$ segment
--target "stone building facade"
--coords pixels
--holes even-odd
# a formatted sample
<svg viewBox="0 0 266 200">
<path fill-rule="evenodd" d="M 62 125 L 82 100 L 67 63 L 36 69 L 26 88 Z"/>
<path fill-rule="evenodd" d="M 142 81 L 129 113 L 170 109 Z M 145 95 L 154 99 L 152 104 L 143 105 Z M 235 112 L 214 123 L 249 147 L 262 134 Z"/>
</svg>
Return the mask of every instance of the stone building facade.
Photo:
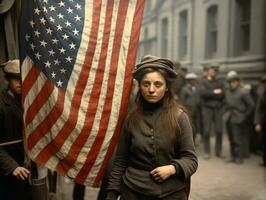
<svg viewBox="0 0 266 200">
<path fill-rule="evenodd" d="M 263 0 L 155 0 L 146 0 L 145 10 L 142 25 L 138 55 L 138 60 L 142 55 L 151 54 L 169 58 L 174 61 L 178 61 L 183 65 L 187 66 L 190 71 L 200 72 L 201 66 L 216 63 L 220 65 L 220 70 L 223 75 L 230 70 L 236 70 L 241 74 L 242 78 L 248 81 L 256 81 L 266 70 L 266 42 L 265 38 L 266 28 L 266 2 Z"/>
</svg>

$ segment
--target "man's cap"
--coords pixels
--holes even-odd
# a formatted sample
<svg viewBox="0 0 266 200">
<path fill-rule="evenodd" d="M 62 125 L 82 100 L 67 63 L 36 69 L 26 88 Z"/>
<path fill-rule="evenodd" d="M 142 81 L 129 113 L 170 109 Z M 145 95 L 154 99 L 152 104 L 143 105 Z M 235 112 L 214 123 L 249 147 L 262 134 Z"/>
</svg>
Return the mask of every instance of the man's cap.
<svg viewBox="0 0 266 200">
<path fill-rule="evenodd" d="M 0 14 L 2 14 L 10 10 L 10 9 L 13 5 L 15 1 L 16 0 L 2 0 L 0 3 Z"/>
<path fill-rule="evenodd" d="M 217 71 L 219 71 L 219 69 L 220 65 L 217 63 L 211 63 L 207 65 L 207 69 L 213 69 Z"/>
<path fill-rule="evenodd" d="M 193 79 L 197 79 L 198 76 L 194 73 L 188 73 L 185 77 L 185 79 L 189 80 L 190 78 L 190 80 Z"/>
<path fill-rule="evenodd" d="M 232 70 L 228 72 L 226 78 L 227 81 L 238 80 L 240 79 L 237 72 L 233 70 Z"/>
<path fill-rule="evenodd" d="M 5 74 L 5 76 L 19 76 L 21 75 L 20 71 L 20 67 L 19 60 L 17 59 L 13 59 L 15 60 L 10 60 L 7 62 L 0 65 L 3 66 L 3 71 Z"/>
<path fill-rule="evenodd" d="M 174 67 L 173 62 L 167 59 L 151 55 L 145 55 L 141 60 L 141 62 L 135 66 L 135 68 L 133 72 L 133 78 L 137 79 L 137 81 L 140 77 L 138 76 L 142 73 L 139 73 L 144 69 L 148 68 L 161 69 L 166 71 L 171 78 L 173 78 L 177 77 L 177 73 L 174 71 Z"/>
<path fill-rule="evenodd" d="M 202 68 L 203 70 L 207 70 L 211 67 L 208 65 L 203 65 Z"/>
</svg>

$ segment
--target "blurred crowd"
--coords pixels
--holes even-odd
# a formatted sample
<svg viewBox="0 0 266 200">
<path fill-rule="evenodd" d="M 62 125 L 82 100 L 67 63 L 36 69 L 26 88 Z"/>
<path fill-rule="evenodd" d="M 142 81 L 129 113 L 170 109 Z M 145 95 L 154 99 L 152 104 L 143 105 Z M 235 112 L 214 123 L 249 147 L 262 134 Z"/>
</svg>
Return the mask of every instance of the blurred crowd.
<svg viewBox="0 0 266 200">
<path fill-rule="evenodd" d="M 238 164 L 242 164 L 246 158 L 253 154 L 261 155 L 263 159 L 260 165 L 266 167 L 265 148 L 265 121 L 266 105 L 265 106 L 266 77 L 265 73 L 257 82 L 250 83 L 246 83 L 237 71 L 229 71 L 225 75 L 220 75 L 219 70 L 219 65 L 215 63 L 209 65 L 203 66 L 201 74 L 197 73 L 189 72 L 186 67 L 176 64 L 176 70 L 178 77 L 174 82 L 175 93 L 177 101 L 181 102 L 189 112 L 194 126 L 194 140 L 197 147 L 202 142 L 204 151 L 204 159 L 210 159 L 214 155 L 219 158 L 229 158 L 225 161 Z M 230 147 L 230 155 L 224 155 L 222 150 L 223 144 L 223 139 L 228 136 Z M 210 139 L 211 135 L 215 137 L 215 149 L 211 150 Z"/>
</svg>

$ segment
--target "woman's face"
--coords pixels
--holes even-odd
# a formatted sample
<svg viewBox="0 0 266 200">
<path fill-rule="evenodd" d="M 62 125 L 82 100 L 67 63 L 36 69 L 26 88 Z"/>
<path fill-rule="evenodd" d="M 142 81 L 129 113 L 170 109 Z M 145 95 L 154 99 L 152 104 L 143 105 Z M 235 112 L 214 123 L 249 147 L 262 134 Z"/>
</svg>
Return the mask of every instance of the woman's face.
<svg viewBox="0 0 266 200">
<path fill-rule="evenodd" d="M 165 78 L 158 72 L 154 71 L 156 72 L 150 72 L 145 74 L 141 80 L 140 83 L 140 90 L 143 97 L 147 102 L 151 103 L 155 103 L 159 101 L 163 98 L 165 93 L 168 89 L 167 87 Z"/>
</svg>

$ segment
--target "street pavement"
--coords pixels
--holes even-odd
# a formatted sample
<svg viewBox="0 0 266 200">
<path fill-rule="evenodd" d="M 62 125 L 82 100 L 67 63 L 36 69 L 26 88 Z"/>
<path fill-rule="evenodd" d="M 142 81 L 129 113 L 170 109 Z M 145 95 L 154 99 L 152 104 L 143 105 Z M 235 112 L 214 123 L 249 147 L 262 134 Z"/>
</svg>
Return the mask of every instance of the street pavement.
<svg viewBox="0 0 266 200">
<path fill-rule="evenodd" d="M 245 159 L 242 165 L 225 162 L 229 159 L 229 146 L 227 138 L 225 136 L 223 147 L 223 159 L 217 158 L 213 154 L 209 160 L 204 160 L 202 151 L 203 147 L 201 143 L 197 146 L 197 150 L 199 162 L 199 166 L 197 172 L 192 177 L 191 191 L 189 200 L 266 200 L 266 168 L 258 165 L 261 161 L 260 157 L 256 155 L 251 155 L 249 158 Z M 72 196 L 73 184 L 61 178 L 61 190 L 59 189 L 57 196 L 59 200 L 72 200 Z M 98 189 L 87 187 L 86 192 L 85 200 L 96 200 L 97 198 Z M 214 138 L 211 141 L 213 151 L 214 149 Z"/>
<path fill-rule="evenodd" d="M 213 156 L 208 160 L 203 159 L 202 144 L 197 149 L 199 157 L 199 166 L 197 171 L 192 177 L 192 183 L 191 187 L 190 200 L 266 200 L 266 168 L 258 165 L 261 163 L 261 157 L 256 155 L 250 155 L 250 157 L 244 160 L 244 163 L 240 165 L 226 162 L 229 158 L 229 147 L 228 140 L 225 140 L 223 147 L 223 153 L 224 159 L 216 158 L 213 151 Z M 214 141 L 212 137 L 212 148 L 214 151 Z"/>
</svg>

